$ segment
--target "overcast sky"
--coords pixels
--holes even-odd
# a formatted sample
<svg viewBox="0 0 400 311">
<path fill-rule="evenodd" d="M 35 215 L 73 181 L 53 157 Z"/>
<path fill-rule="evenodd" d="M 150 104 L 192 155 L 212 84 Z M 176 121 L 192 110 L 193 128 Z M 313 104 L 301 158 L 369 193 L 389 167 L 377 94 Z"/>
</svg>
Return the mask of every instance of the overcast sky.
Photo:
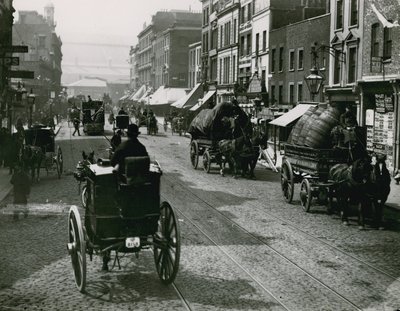
<svg viewBox="0 0 400 311">
<path fill-rule="evenodd" d="M 197 0 L 94 0 L 52 0 L 55 7 L 55 20 L 57 23 L 56 32 L 63 38 L 64 33 L 67 38 L 73 33 L 88 34 L 103 34 L 126 37 L 132 44 L 137 42 L 137 35 L 143 28 L 144 22 L 150 23 L 151 15 L 160 10 L 168 10 L 173 9 L 186 10 L 201 11 L 201 2 Z M 17 12 L 13 15 L 18 19 L 18 10 L 34 10 L 43 15 L 45 5 L 49 3 L 49 0 L 14 0 L 13 5 Z"/>
</svg>

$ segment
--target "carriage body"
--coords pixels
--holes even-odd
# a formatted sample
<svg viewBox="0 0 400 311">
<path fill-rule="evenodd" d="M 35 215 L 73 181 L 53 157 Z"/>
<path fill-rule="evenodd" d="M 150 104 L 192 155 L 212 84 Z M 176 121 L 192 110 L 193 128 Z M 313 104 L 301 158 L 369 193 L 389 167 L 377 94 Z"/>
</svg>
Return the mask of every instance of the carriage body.
<svg viewBox="0 0 400 311">
<path fill-rule="evenodd" d="M 160 195 L 160 179 L 162 174 L 159 164 L 155 162 L 150 163 L 149 157 L 133 157 L 125 159 L 127 163 L 127 174 L 120 176 L 113 172 L 113 167 L 107 166 L 109 162 L 105 161 L 105 166 L 98 164 L 87 165 L 85 180 L 86 184 L 82 193 L 82 201 L 84 209 L 84 223 L 80 223 L 79 211 L 75 206 L 71 207 L 69 223 L 70 230 L 68 248 L 72 261 L 76 284 L 79 290 L 83 292 L 85 287 L 86 271 L 86 251 L 91 257 L 93 253 L 104 255 L 114 251 L 117 260 L 119 253 L 137 253 L 142 250 L 153 248 L 154 255 L 157 271 L 162 282 L 169 285 L 175 278 L 179 267 L 180 245 L 180 237 L 177 219 L 171 206 L 166 202 L 161 202 Z M 171 252 L 172 256 L 166 259 L 167 252 Z"/>
<path fill-rule="evenodd" d="M 104 111 L 104 105 L 102 101 L 96 101 L 83 102 L 81 103 L 83 117 L 82 118 L 82 123 L 84 132 L 88 135 L 99 135 L 104 133 L 105 116 Z"/>
<path fill-rule="evenodd" d="M 44 158 L 40 162 L 40 166 L 38 169 L 42 168 L 46 170 L 47 174 L 50 171 L 56 171 L 59 179 L 63 171 L 63 160 L 62 151 L 60 146 L 56 146 L 55 139 L 55 134 L 52 128 L 41 126 L 35 126 L 25 130 L 25 145 L 35 147 L 39 147 Z"/>
<path fill-rule="evenodd" d="M 115 125 L 116 129 L 124 130 L 128 128 L 130 119 L 128 115 L 117 115 L 115 118 Z"/>
<path fill-rule="evenodd" d="M 308 212 L 310 209 L 312 199 L 315 197 L 322 201 L 329 201 L 328 209 L 331 208 L 332 197 L 334 196 L 336 184 L 328 178 L 330 169 L 335 165 L 341 163 L 348 163 L 349 159 L 349 150 L 342 148 L 320 149 L 286 143 L 284 146 L 284 156 L 282 161 L 281 176 L 281 185 L 284 198 L 288 203 L 292 203 L 294 192 L 294 183 L 300 183 L 300 200 L 304 210 Z"/>
</svg>

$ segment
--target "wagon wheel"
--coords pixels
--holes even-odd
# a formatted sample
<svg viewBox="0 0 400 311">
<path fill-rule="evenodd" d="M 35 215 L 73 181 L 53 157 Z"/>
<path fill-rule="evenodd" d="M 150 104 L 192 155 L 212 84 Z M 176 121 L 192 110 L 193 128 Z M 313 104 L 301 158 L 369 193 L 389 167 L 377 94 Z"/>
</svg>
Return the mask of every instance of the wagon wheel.
<svg viewBox="0 0 400 311">
<path fill-rule="evenodd" d="M 157 272 L 161 281 L 165 284 L 169 284 L 173 282 L 177 274 L 179 266 L 180 256 L 180 231 L 177 219 L 172 208 L 168 202 L 162 202 L 160 209 L 160 218 L 158 224 L 158 229 L 155 240 L 159 242 L 154 244 L 154 256 Z"/>
<path fill-rule="evenodd" d="M 195 140 L 191 142 L 190 149 L 190 160 L 193 167 L 195 170 L 198 166 L 199 158 L 199 150 L 197 140 L 196 142 Z"/>
<path fill-rule="evenodd" d="M 63 158 L 62 151 L 60 147 L 58 147 L 57 152 L 56 160 L 57 170 L 58 178 L 62 178 L 61 177 L 63 170 Z"/>
<path fill-rule="evenodd" d="M 285 198 L 286 202 L 291 203 L 293 199 L 294 187 L 294 179 L 293 172 L 292 168 L 290 164 L 287 160 L 284 160 L 281 170 L 281 186 L 284 198 Z"/>
<path fill-rule="evenodd" d="M 210 172 L 211 164 L 211 160 L 210 155 L 208 151 L 205 151 L 203 155 L 203 167 L 205 172 L 208 173 Z"/>
<path fill-rule="evenodd" d="M 74 273 L 75 281 L 77 287 L 80 292 L 84 292 L 86 283 L 86 242 L 84 237 L 84 233 L 79 212 L 76 206 L 71 206 L 69 213 L 68 222 L 68 243 L 67 245 L 68 251 L 71 257 L 71 260 Z"/>
<path fill-rule="evenodd" d="M 302 180 L 300 190 L 300 198 L 302 207 L 305 212 L 309 212 L 311 204 L 312 198 L 311 190 L 311 186 L 309 180 L 306 178 Z"/>
</svg>

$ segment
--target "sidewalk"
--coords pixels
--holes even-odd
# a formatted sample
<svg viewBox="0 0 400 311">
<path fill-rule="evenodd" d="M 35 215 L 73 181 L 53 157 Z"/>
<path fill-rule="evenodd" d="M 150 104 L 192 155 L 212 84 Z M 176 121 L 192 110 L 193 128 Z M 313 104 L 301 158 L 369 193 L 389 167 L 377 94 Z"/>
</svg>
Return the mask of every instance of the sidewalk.
<svg viewBox="0 0 400 311">
<path fill-rule="evenodd" d="M 4 199 L 10 192 L 12 190 L 12 186 L 10 182 L 11 178 L 11 176 L 9 173 L 9 168 L 5 168 L 1 167 L 0 170 L 0 202 L 4 200 Z M 55 134 L 57 135 L 61 128 L 62 121 L 55 127 Z"/>
</svg>

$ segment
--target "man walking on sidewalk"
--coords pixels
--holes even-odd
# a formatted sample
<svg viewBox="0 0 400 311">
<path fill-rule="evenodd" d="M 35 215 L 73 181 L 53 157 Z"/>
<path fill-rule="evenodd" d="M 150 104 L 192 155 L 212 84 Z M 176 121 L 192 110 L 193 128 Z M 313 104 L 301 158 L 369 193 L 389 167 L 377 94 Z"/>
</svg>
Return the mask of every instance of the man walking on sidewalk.
<svg viewBox="0 0 400 311">
<path fill-rule="evenodd" d="M 82 136 L 80 134 L 79 128 L 80 124 L 80 120 L 78 118 L 74 118 L 73 122 L 74 128 L 75 129 L 72 135 L 75 136 L 75 133 L 78 132 L 78 136 Z"/>
</svg>

